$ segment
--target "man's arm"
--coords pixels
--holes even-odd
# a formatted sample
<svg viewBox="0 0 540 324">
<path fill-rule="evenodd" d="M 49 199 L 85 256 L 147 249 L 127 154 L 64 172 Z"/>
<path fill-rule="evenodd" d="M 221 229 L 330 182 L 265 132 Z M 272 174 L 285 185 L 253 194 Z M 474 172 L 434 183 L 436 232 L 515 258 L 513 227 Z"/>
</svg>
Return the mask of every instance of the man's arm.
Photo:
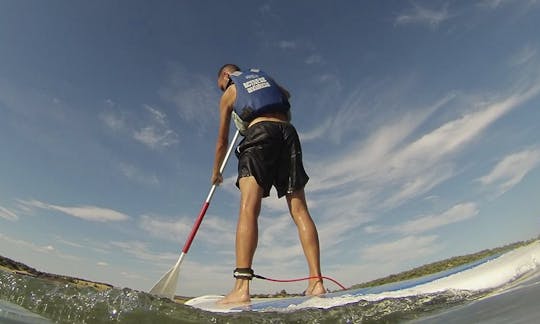
<svg viewBox="0 0 540 324">
<path fill-rule="evenodd" d="M 227 150 L 231 115 L 233 109 L 233 105 L 236 97 L 236 90 L 234 85 L 228 88 L 221 97 L 219 108 L 220 117 L 218 135 L 216 142 L 215 157 L 213 171 L 211 180 L 212 184 L 220 184 L 223 180 L 221 173 L 219 171 Z"/>
<path fill-rule="evenodd" d="M 283 94 L 288 98 L 286 99 L 290 99 L 291 96 L 289 91 L 283 87 L 279 85 L 278 85 Z M 290 108 L 287 112 L 287 121 L 290 122 L 291 122 L 292 118 L 291 111 Z"/>
</svg>

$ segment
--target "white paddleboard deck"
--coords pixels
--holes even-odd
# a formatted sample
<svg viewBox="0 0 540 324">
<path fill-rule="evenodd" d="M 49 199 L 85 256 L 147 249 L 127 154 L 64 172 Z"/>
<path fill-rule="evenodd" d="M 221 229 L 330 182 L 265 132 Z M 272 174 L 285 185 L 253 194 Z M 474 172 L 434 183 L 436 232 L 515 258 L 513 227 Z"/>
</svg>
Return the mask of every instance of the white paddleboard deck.
<svg viewBox="0 0 540 324">
<path fill-rule="evenodd" d="M 199 297 L 193 298 L 185 302 L 184 304 L 192 307 L 208 311 L 215 312 L 231 312 L 231 308 L 233 308 L 237 305 L 221 305 L 216 303 L 225 296 L 221 295 L 205 295 Z"/>
<path fill-rule="evenodd" d="M 224 304 L 218 304 L 218 301 L 225 297 L 222 295 L 205 295 L 191 299 L 185 302 L 186 305 L 206 311 L 222 313 L 229 313 L 247 311 L 260 311 L 271 308 L 285 308 L 287 304 L 291 305 L 295 305 L 313 297 L 301 297 L 279 298 L 252 298 L 250 303 Z"/>
</svg>

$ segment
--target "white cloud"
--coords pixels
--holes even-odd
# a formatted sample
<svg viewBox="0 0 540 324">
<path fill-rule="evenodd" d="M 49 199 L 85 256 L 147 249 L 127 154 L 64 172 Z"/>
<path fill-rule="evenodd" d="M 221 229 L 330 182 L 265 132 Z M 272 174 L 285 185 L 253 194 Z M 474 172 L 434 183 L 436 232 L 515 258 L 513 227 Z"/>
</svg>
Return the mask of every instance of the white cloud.
<svg viewBox="0 0 540 324">
<path fill-rule="evenodd" d="M 18 220 L 18 216 L 15 213 L 8 209 L 4 207 L 0 206 L 0 218 L 3 218 L 10 221 L 16 221 Z"/>
<path fill-rule="evenodd" d="M 175 220 L 166 219 L 152 215 L 144 215 L 140 217 L 139 223 L 139 227 L 143 230 L 149 233 L 153 236 L 159 238 L 172 241 L 177 242 L 181 241 L 189 232 L 190 228 L 185 218 L 181 219 Z"/>
<path fill-rule="evenodd" d="M 102 112 L 99 116 L 103 123 L 111 129 L 115 131 L 121 131 L 126 129 L 126 123 L 125 116 L 111 111 Z"/>
<path fill-rule="evenodd" d="M 479 182 L 485 186 L 496 186 L 497 195 L 499 195 L 504 193 L 519 183 L 525 176 L 529 172 L 535 168 L 540 164 L 540 149 L 528 149 L 515 153 L 511 154 L 505 157 L 486 175 L 478 179 Z"/>
<path fill-rule="evenodd" d="M 262 200 L 262 205 L 265 211 L 276 212 L 281 214 L 282 213 L 288 213 L 289 211 L 288 206 L 286 200 L 286 198 L 284 197 L 280 199 L 277 198 L 277 193 L 274 187 L 273 186 L 270 192 L 270 196 Z"/>
<path fill-rule="evenodd" d="M 135 256 L 140 259 L 148 261 L 156 259 L 156 254 L 150 252 L 145 242 L 133 241 L 126 242 L 120 241 L 113 241 L 109 243 L 115 247 L 121 249 L 124 253 L 129 254 Z"/>
<path fill-rule="evenodd" d="M 430 215 L 416 218 L 393 227 L 391 230 L 397 232 L 408 234 L 416 234 L 420 233 L 469 219 L 477 215 L 479 211 L 475 203 L 464 203 L 456 205 L 440 214 L 434 215 Z"/>
<path fill-rule="evenodd" d="M 78 260 L 81 258 L 63 253 L 50 244 L 44 245 L 36 244 L 36 243 L 11 237 L 0 232 L 0 241 L 5 241 L 1 245 L 5 247 L 10 245 L 23 248 L 29 250 L 43 254 L 47 254 L 69 260 Z"/>
<path fill-rule="evenodd" d="M 124 277 L 126 278 L 138 280 L 145 279 L 140 275 L 135 273 L 123 271 L 119 274 L 121 274 L 123 278 Z"/>
<path fill-rule="evenodd" d="M 59 236 L 55 236 L 55 241 L 59 243 L 73 247 L 79 248 L 83 248 L 83 245 L 74 242 L 68 241 L 64 239 Z"/>
<path fill-rule="evenodd" d="M 312 168 L 317 177 L 310 182 L 310 191 L 329 190 L 340 187 L 346 184 L 355 184 L 362 183 L 364 186 L 355 186 L 360 189 L 368 184 L 374 189 L 380 189 L 380 185 L 398 180 L 412 171 L 405 170 L 404 161 L 408 154 L 402 153 L 412 144 L 406 144 L 405 139 L 411 136 L 418 126 L 428 118 L 431 114 L 449 101 L 451 97 L 446 96 L 430 107 L 405 113 L 391 119 L 374 131 L 362 141 L 353 144 L 345 149 L 342 154 L 337 153 L 330 159 L 322 159 L 314 164 Z M 346 114 L 340 118 L 345 120 L 349 119 Z M 342 131 L 341 127 L 336 127 L 336 131 Z M 424 157 L 416 156 L 418 161 Z M 338 111 L 338 115 L 343 113 Z M 414 159 L 411 155 L 410 159 Z"/>
<path fill-rule="evenodd" d="M 392 208 L 398 206 L 404 202 L 409 200 L 412 198 L 428 192 L 438 185 L 451 178 L 455 173 L 452 164 L 447 162 L 441 162 L 439 165 L 435 164 L 418 162 L 418 166 L 412 166 L 408 169 L 406 168 L 397 171 L 394 175 L 396 177 L 395 188 L 386 188 L 390 194 L 388 198 L 382 203 L 383 206 Z M 421 168 L 422 166 L 427 167 L 422 172 Z M 396 170 L 389 170 L 390 173 Z M 410 169 L 410 173 L 406 172 Z"/>
<path fill-rule="evenodd" d="M 119 221 L 123 221 L 129 219 L 129 216 L 120 212 L 110 209 L 93 206 L 85 206 L 69 207 L 50 204 L 35 200 L 26 201 L 20 200 L 19 202 L 27 207 L 30 207 L 48 210 L 58 211 L 70 216 L 90 221 L 100 222 Z"/>
<path fill-rule="evenodd" d="M 414 234 L 418 234 L 442 227 L 448 225 L 464 221 L 478 215 L 478 206 L 472 202 L 468 202 L 455 205 L 441 213 L 417 217 L 408 221 L 392 226 L 373 225 L 365 226 L 364 231 L 369 234 L 388 233 L 400 233 L 409 235 Z"/>
<path fill-rule="evenodd" d="M 154 175 L 150 175 L 146 174 L 142 171 L 134 166 L 126 163 L 120 163 L 119 168 L 122 174 L 132 181 L 137 182 L 142 184 L 154 186 L 159 185 L 159 179 Z"/>
<path fill-rule="evenodd" d="M 114 105 L 109 105 L 108 109 L 100 114 L 99 117 L 104 124 L 109 128 L 114 131 L 124 135 L 131 136 L 137 141 L 153 149 L 165 148 L 179 143 L 179 136 L 169 125 L 166 113 L 154 107 L 146 104 L 142 106 L 147 113 L 147 117 L 141 116 L 136 116 L 132 113 L 122 111 Z"/>
<path fill-rule="evenodd" d="M 263 3 L 258 9 L 261 14 L 263 15 L 271 12 L 271 7 L 269 3 Z"/>
<path fill-rule="evenodd" d="M 323 62 L 323 59 L 321 55 L 317 54 L 312 54 L 306 58 L 305 63 L 309 65 L 314 64 L 319 64 Z"/>
<path fill-rule="evenodd" d="M 166 114 L 148 105 L 144 105 L 144 108 L 150 113 L 151 117 L 146 126 L 133 132 L 133 136 L 136 140 L 144 144 L 153 149 L 156 149 L 168 147 L 178 143 L 178 135 L 176 132 L 169 128 L 167 120 Z"/>
<path fill-rule="evenodd" d="M 153 107 L 149 105 L 144 105 L 144 107 L 152 116 L 152 118 L 155 122 L 156 123 L 160 125 L 166 125 L 167 123 L 167 121 L 166 114 Z"/>
<path fill-rule="evenodd" d="M 510 59 L 510 65 L 515 66 L 519 66 L 527 64 L 534 60 L 537 56 L 538 55 L 538 51 L 536 47 L 529 44 L 524 47 L 515 53 Z"/>
<path fill-rule="evenodd" d="M 405 184 L 412 180 L 417 181 L 431 170 L 438 169 L 447 164 L 446 171 L 440 172 L 432 172 L 432 176 L 427 179 L 428 183 L 435 181 L 431 184 L 435 185 L 447 179 L 452 175 L 451 157 L 466 147 L 488 127 L 497 120 L 512 110 L 517 108 L 540 92 L 540 83 L 530 88 L 509 96 L 501 100 L 488 104 L 482 108 L 466 114 L 459 118 L 444 124 L 433 131 L 424 135 L 397 153 L 392 159 L 388 171 L 391 175 L 395 169 L 399 173 L 392 176 L 405 180 Z M 417 186 L 416 190 L 407 192 L 410 188 L 406 186 L 397 194 L 398 201 L 403 201 L 425 192 L 433 186 Z M 475 107 L 475 103 L 471 103 L 471 107 Z"/>
<path fill-rule="evenodd" d="M 175 105 L 178 113 L 181 118 L 200 132 L 207 132 L 210 124 L 217 128 L 219 98 L 216 81 L 205 76 L 189 74 L 180 65 L 176 64 L 171 67 L 169 82 L 160 88 L 159 93 L 160 97 L 166 101 L 171 102 Z M 216 67 L 216 79 L 217 77 L 217 69 L 220 67 Z"/>
<path fill-rule="evenodd" d="M 525 102 L 535 96 L 540 92 L 540 84 L 536 84 L 535 86 L 507 97 L 499 101 L 488 104 L 481 108 L 466 114 L 459 118 L 449 122 L 443 125 L 432 132 L 425 135 L 413 143 L 405 150 L 401 153 L 404 159 L 408 159 L 410 155 L 416 157 L 420 155 L 438 159 L 443 156 L 456 150 L 461 148 L 477 136 L 490 125 L 508 112 L 518 107 Z M 470 105 L 474 107 L 475 103 Z"/>
<path fill-rule="evenodd" d="M 152 148 L 156 148 L 169 146 L 175 143 L 174 137 L 172 131 L 168 130 L 164 132 L 160 132 L 160 130 L 152 126 L 148 126 L 134 132 L 133 137 L 138 141 Z"/>
<path fill-rule="evenodd" d="M 168 219 L 152 215 L 142 215 L 139 222 L 139 227 L 143 230 L 149 233 L 154 237 L 180 243 L 184 243 L 192 229 L 196 219 L 196 215 L 189 217 L 182 217 L 175 220 Z M 225 218 L 209 214 L 204 217 L 204 228 L 199 228 L 197 235 L 197 239 L 203 241 L 208 244 L 217 245 L 222 245 L 224 241 L 230 242 L 234 242 L 234 235 L 236 218 Z"/>
<path fill-rule="evenodd" d="M 320 123 L 314 128 L 306 132 L 299 132 L 299 136 L 302 142 L 306 142 L 316 140 L 323 137 L 328 134 L 328 133 L 331 129 L 332 124 L 332 120 L 329 118 Z"/>
<path fill-rule="evenodd" d="M 291 231 L 291 227 L 295 227 L 291 218 L 288 214 L 283 214 L 279 215 L 275 215 L 266 217 L 261 217 L 259 220 L 262 224 L 261 228 L 264 230 L 260 233 L 259 242 L 260 246 L 273 246 L 276 242 L 281 245 L 287 245 L 287 243 L 291 238 L 295 238 L 297 236 L 295 232 Z"/>
<path fill-rule="evenodd" d="M 150 250 L 148 247 L 146 242 L 136 241 L 111 241 L 110 245 L 120 249 L 120 250 L 129 255 L 131 255 L 141 260 L 146 261 L 160 262 L 164 261 L 168 262 L 174 260 L 178 258 L 178 254 L 170 253 L 158 253 Z"/>
<path fill-rule="evenodd" d="M 201 239 L 210 244 L 217 246 L 223 246 L 223 242 L 234 242 L 235 236 L 236 225 L 237 217 L 224 217 L 221 215 L 210 214 L 205 216 L 204 223 L 204 227 L 198 235 Z M 192 219 L 192 223 L 195 221 Z"/>
<path fill-rule="evenodd" d="M 422 6 L 418 4 L 413 4 L 413 8 L 412 8 L 406 12 L 400 14 L 396 17 L 395 22 L 397 25 L 414 24 L 418 24 L 427 25 L 433 28 L 435 28 L 445 21 L 452 17 L 448 11 L 448 5 L 444 4 L 442 8 L 436 9 L 432 9 Z"/>
<path fill-rule="evenodd" d="M 105 105 L 109 107 L 111 107 L 111 108 L 116 106 L 116 104 L 112 99 L 108 98 L 104 100 Z"/>
<path fill-rule="evenodd" d="M 47 251 L 55 251 L 55 248 L 51 245 L 46 245 L 48 246 L 44 246 L 43 249 Z"/>
<path fill-rule="evenodd" d="M 418 125 L 433 111 L 444 105 L 456 95 L 451 93 L 443 97 L 429 107 L 421 109 L 414 107 L 404 107 L 404 98 L 414 91 L 414 77 L 400 78 L 398 81 L 390 80 L 361 84 L 347 94 L 339 106 L 332 109 L 332 114 L 328 115 L 327 119 L 320 122 L 318 128 L 325 127 L 326 133 L 323 138 L 328 138 L 339 145 L 344 138 L 362 137 L 362 131 L 366 132 L 379 124 L 387 122 L 381 127 L 392 127 L 399 122 L 398 115 L 409 123 Z M 342 91 L 342 85 L 334 79 L 334 75 L 322 75 L 324 88 L 329 88 L 338 93 Z M 369 119 L 380 118 L 380 111 L 392 111 L 383 121 Z M 366 120 L 370 120 L 371 125 L 366 125 Z M 403 107 L 402 110 L 392 107 Z M 360 129 L 358 125 L 365 125 Z"/>
<path fill-rule="evenodd" d="M 297 43 L 293 41 L 281 40 L 283 41 L 279 41 L 278 46 L 280 49 L 287 50 L 295 49 L 297 47 Z"/>
<path fill-rule="evenodd" d="M 438 237 L 434 234 L 429 236 L 408 236 L 392 242 L 389 242 L 367 246 L 361 250 L 361 257 L 363 259 L 381 262 L 387 262 L 398 263 L 431 255 L 437 252 L 441 247 L 435 243 Z"/>
<path fill-rule="evenodd" d="M 511 3 L 518 4 L 519 6 L 523 6 L 524 9 L 535 5 L 540 4 L 540 1 L 536 0 L 517 0 L 519 1 L 513 0 L 481 0 L 483 1 L 479 4 L 483 7 L 490 9 L 497 9 Z"/>
<path fill-rule="evenodd" d="M 455 173 L 454 158 L 465 148 L 481 135 L 484 130 L 503 116 L 540 93 L 540 84 L 536 84 L 529 88 L 521 89 L 503 99 L 489 103 L 468 102 L 469 111 L 457 118 L 446 122 L 432 130 L 415 135 L 419 126 L 436 111 L 437 111 L 452 101 L 456 94 L 445 96 L 430 107 L 399 115 L 395 121 L 390 120 L 361 142 L 352 144 L 340 153 L 331 154 L 331 158 L 322 158 L 311 164 L 311 172 L 318 174 L 310 182 L 308 190 L 321 193 L 339 189 L 345 193 L 347 187 L 351 189 L 346 195 L 357 197 L 356 201 L 372 206 L 394 207 L 410 199 L 426 192 L 452 177 Z M 371 199 L 382 199 L 383 204 Z M 356 200 L 351 198 L 351 203 Z"/>
</svg>

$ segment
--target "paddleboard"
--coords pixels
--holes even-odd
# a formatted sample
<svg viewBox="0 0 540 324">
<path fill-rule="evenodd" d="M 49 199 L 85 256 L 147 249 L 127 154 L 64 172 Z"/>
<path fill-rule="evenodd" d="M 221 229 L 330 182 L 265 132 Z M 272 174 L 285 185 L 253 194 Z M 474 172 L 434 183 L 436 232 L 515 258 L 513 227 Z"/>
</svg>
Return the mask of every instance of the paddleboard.
<svg viewBox="0 0 540 324">
<path fill-rule="evenodd" d="M 381 297 L 385 294 L 420 286 L 476 267 L 501 256 L 501 254 L 497 254 L 466 264 L 436 273 L 418 278 L 371 287 L 337 291 L 317 296 L 282 297 L 278 298 L 252 298 L 251 302 L 242 304 L 229 304 L 223 305 L 216 303 L 224 297 L 223 295 L 206 295 L 188 300 L 185 304 L 192 307 L 211 312 L 226 313 L 249 311 L 256 311 L 260 312 L 271 311 L 286 312 L 304 308 L 320 308 L 324 309 L 349 303 L 356 302 L 361 298 L 377 295 Z"/>
</svg>

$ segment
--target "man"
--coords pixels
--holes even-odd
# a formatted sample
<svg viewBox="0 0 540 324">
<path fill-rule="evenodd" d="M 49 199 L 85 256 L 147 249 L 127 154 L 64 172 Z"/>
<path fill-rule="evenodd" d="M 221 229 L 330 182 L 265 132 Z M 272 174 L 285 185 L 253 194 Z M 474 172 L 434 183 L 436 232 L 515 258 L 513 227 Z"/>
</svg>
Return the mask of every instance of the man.
<svg viewBox="0 0 540 324">
<path fill-rule="evenodd" d="M 321 276 L 319 243 L 317 230 L 308 210 L 304 190 L 305 185 L 309 179 L 303 167 L 300 142 L 296 130 L 289 121 L 289 93 L 264 72 L 257 70 L 240 71 L 239 67 L 233 64 L 226 64 L 219 70 L 217 85 L 223 92 L 219 105 L 220 120 L 212 179 L 212 184 L 220 184 L 223 180 L 219 170 L 227 150 L 229 127 L 232 114 L 244 138 L 238 146 L 236 153 L 239 160 L 237 185 L 241 193 L 240 207 L 236 233 L 236 268 L 233 275 L 236 279 L 234 289 L 220 302 L 220 304 L 250 302 L 250 281 L 253 275 L 252 263 L 258 240 L 258 218 L 261 207 L 261 200 L 269 195 L 270 187 L 274 185 L 278 193 L 278 197 L 286 196 L 289 211 L 297 227 L 301 243 L 309 268 L 310 279 L 306 291 L 306 295 L 318 295 L 326 292 Z"/>
</svg>

